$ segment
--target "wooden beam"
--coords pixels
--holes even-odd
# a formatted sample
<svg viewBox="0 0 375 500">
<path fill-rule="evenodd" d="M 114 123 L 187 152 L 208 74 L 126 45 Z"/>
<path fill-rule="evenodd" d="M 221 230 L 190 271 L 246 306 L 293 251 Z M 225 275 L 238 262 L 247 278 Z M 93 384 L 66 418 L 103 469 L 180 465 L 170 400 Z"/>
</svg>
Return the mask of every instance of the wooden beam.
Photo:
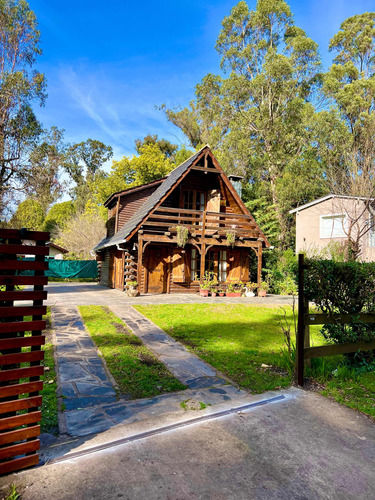
<svg viewBox="0 0 375 500">
<path fill-rule="evenodd" d="M 359 350 L 363 351 L 375 349 L 375 340 L 368 342 L 364 342 L 364 341 L 352 343 L 330 345 L 305 348 L 304 351 L 304 358 L 309 359 L 340 354 L 345 354 L 357 352 Z"/>
<path fill-rule="evenodd" d="M 359 313 L 361 314 L 327 314 L 319 313 L 315 314 L 311 313 L 307 313 L 304 317 L 305 323 L 310 325 L 333 324 L 348 324 L 358 322 L 371 324 L 375 323 L 375 314 Z"/>
<path fill-rule="evenodd" d="M 196 167 L 191 167 L 191 169 L 189 170 L 200 171 L 207 173 L 212 173 L 219 174 L 221 173 L 218 169 L 214 168 Z"/>
</svg>

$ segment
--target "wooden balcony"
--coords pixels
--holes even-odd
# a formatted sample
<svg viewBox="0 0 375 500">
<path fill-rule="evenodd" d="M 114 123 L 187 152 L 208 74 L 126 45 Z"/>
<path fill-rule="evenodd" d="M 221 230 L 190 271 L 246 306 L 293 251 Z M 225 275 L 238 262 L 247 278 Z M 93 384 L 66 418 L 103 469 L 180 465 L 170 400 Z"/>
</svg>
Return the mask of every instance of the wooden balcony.
<svg viewBox="0 0 375 500">
<path fill-rule="evenodd" d="M 177 226 L 184 226 L 189 229 L 190 237 L 200 240 L 206 239 L 215 240 L 226 239 L 228 232 L 234 232 L 236 239 L 241 241 L 248 240 L 257 240 L 260 236 L 259 230 L 249 215 L 218 212 L 214 212 L 191 210 L 177 208 L 159 207 L 148 218 L 141 227 L 141 234 L 145 235 L 164 236 L 169 237 L 172 242 L 177 231 Z"/>
</svg>

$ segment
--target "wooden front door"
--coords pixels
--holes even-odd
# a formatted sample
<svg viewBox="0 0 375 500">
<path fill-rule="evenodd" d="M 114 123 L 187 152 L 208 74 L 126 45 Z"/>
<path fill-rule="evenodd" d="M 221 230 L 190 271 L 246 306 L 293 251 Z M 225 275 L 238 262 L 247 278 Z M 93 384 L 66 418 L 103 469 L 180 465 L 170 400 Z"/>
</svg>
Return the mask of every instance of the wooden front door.
<svg viewBox="0 0 375 500">
<path fill-rule="evenodd" d="M 168 248 L 160 246 L 159 247 L 150 245 L 147 250 L 148 250 L 147 268 L 148 278 L 148 282 L 147 293 L 165 293 L 167 289 L 168 267 Z"/>
<path fill-rule="evenodd" d="M 123 251 L 117 250 L 112 250 L 110 254 L 109 265 L 109 285 L 111 288 L 115 288 L 123 290 L 124 280 L 124 274 Z"/>
</svg>

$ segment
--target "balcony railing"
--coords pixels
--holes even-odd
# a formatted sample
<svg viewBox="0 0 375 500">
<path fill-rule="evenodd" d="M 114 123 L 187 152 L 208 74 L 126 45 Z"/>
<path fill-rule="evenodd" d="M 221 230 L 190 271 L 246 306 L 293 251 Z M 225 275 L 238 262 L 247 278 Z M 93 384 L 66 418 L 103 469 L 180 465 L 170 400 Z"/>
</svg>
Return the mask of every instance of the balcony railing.
<svg viewBox="0 0 375 500">
<path fill-rule="evenodd" d="M 175 232 L 180 224 L 189 228 L 189 231 L 192 236 L 207 236 L 214 235 L 225 236 L 227 232 L 233 231 L 237 237 L 257 238 L 259 235 L 259 230 L 250 216 L 242 214 L 190 210 L 177 208 L 159 207 L 153 214 L 149 215 L 148 220 L 143 224 L 142 229 L 147 231 L 147 229 L 156 232 Z"/>
</svg>

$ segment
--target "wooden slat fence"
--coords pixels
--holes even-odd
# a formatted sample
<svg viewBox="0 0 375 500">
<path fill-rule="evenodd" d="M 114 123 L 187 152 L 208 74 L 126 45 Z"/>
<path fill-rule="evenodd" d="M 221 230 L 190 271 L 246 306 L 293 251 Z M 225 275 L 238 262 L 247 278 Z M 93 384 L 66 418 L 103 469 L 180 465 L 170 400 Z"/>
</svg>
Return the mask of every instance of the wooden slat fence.
<svg viewBox="0 0 375 500">
<path fill-rule="evenodd" d="M 46 324 L 42 316 L 47 313 L 42 301 L 47 298 L 47 292 L 43 290 L 49 279 L 43 275 L 48 266 L 45 257 L 49 253 L 45 243 L 49 240 L 49 233 L 21 230 L 0 229 L 0 474 L 4 474 L 35 465 L 39 462 L 38 452 L 40 445 L 39 441 L 42 398 L 40 394 L 44 383 L 40 380 L 44 369 L 42 365 L 45 353 L 40 349 L 46 340 L 42 334 Z M 36 256 L 34 261 L 17 260 L 17 254 L 25 254 L 25 248 L 22 244 L 22 240 L 35 240 L 36 246 L 27 246 L 27 254 Z M 20 276 L 15 274 L 22 270 L 34 270 L 34 276 Z M 33 285 L 33 290 L 19 290 L 21 285 Z M 32 301 L 32 305 L 23 305 L 21 301 Z"/>
<path fill-rule="evenodd" d="M 304 373 L 305 361 L 314 358 L 342 354 L 354 353 L 359 350 L 363 351 L 375 349 L 375 340 L 366 342 L 360 341 L 349 343 L 310 347 L 309 342 L 309 325 L 340 324 L 346 324 L 354 322 L 375 323 L 375 314 L 363 313 L 354 316 L 349 314 L 339 314 L 309 313 L 309 302 L 305 296 L 304 285 L 304 272 L 308 267 L 304 260 L 304 254 L 299 254 L 298 283 L 298 320 L 296 346 L 296 381 L 300 387 L 304 385 Z"/>
</svg>

